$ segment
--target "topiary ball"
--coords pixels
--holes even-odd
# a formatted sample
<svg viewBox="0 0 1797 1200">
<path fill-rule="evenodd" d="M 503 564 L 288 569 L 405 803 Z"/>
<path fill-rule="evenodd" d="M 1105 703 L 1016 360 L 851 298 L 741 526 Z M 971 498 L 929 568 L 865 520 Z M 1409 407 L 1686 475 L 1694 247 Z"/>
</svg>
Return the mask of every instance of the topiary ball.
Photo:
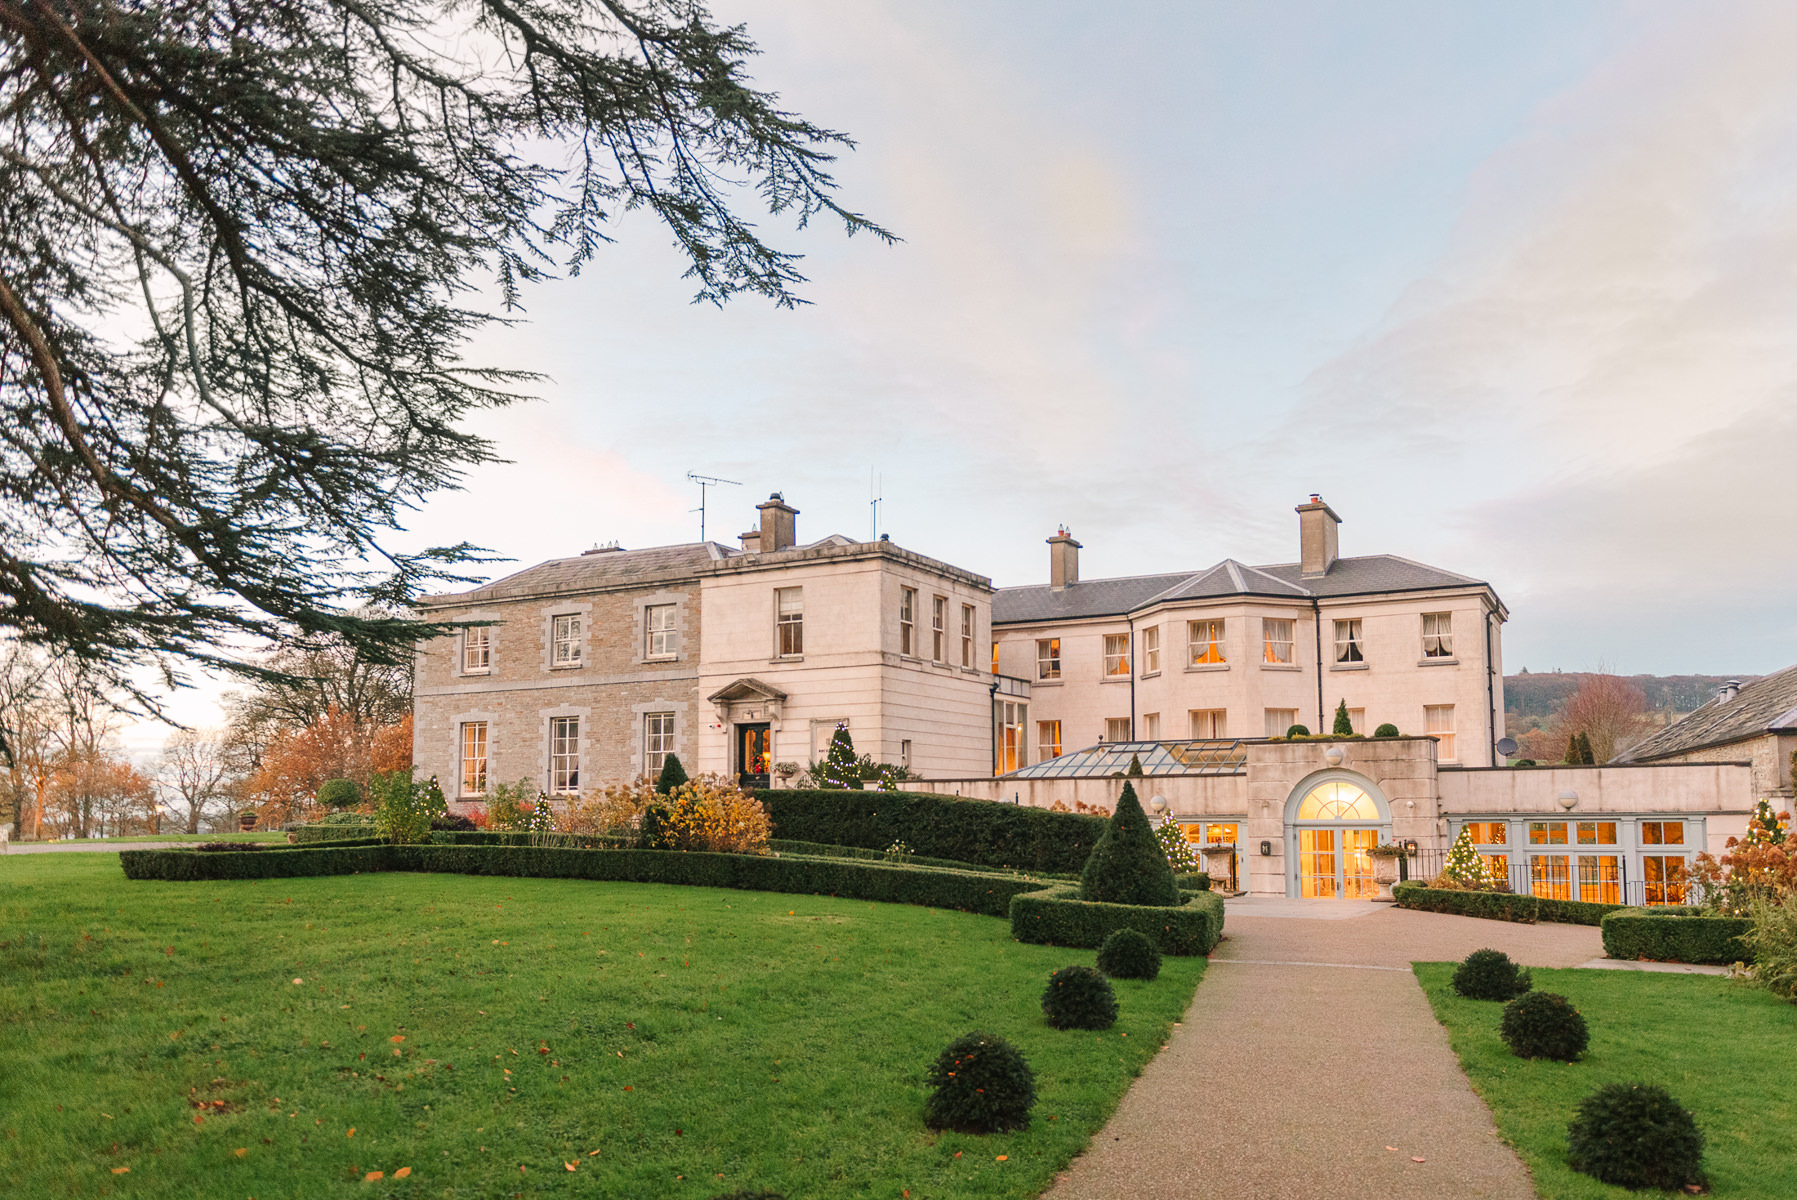
<svg viewBox="0 0 1797 1200">
<path fill-rule="evenodd" d="M 958 1039 L 943 1051 L 926 1072 L 926 1082 L 934 1089 L 926 1103 L 925 1118 L 927 1127 L 969 1133 L 984 1133 L 1026 1128 L 1035 1099 L 1034 1074 L 1020 1053 L 1000 1036 L 977 1030 Z"/>
<path fill-rule="evenodd" d="M 1552 993 L 1531 992 L 1505 1005 L 1499 1033 L 1513 1053 L 1523 1058 L 1543 1058 L 1572 1062 L 1586 1049 L 1589 1037 L 1587 1025 L 1583 1017 L 1565 997 Z"/>
<path fill-rule="evenodd" d="M 351 779 L 334 779 L 323 782 L 317 790 L 316 801 L 320 806 L 335 809 L 353 808 L 361 803 L 362 795 L 360 786 Z"/>
<path fill-rule="evenodd" d="M 1112 931 L 1104 940 L 1096 958 L 1097 968 L 1105 977 L 1150 980 L 1157 978 L 1161 965 L 1161 953 L 1150 938 L 1137 930 L 1124 928 Z"/>
<path fill-rule="evenodd" d="M 1058 1029 L 1104 1029 L 1113 1025 L 1118 1014 L 1118 1005 L 1109 981 L 1094 968 L 1074 964 L 1053 972 L 1042 998 L 1042 1008 L 1050 1025 Z"/>
<path fill-rule="evenodd" d="M 1398 727 L 1390 723 L 1382 723 L 1375 730 L 1373 736 L 1376 738 L 1395 738 L 1401 736 Z"/>
<path fill-rule="evenodd" d="M 1518 967 L 1505 953 L 1492 949 L 1481 949 L 1473 952 L 1458 966 L 1452 978 L 1452 985 L 1457 994 L 1470 999 L 1508 1001 L 1529 991 L 1532 985 L 1529 971 Z"/>
<path fill-rule="evenodd" d="M 1613 1083 L 1604 1086 L 1581 1102 L 1568 1130 L 1569 1166 L 1606 1183 L 1633 1189 L 1653 1187 L 1668 1191 L 1705 1183 L 1702 1168 L 1704 1138 L 1691 1113 L 1659 1086 Z"/>
<path fill-rule="evenodd" d="M 1294 724 L 1288 727 L 1285 736 L 1289 738 L 1310 736 L 1310 732 L 1307 726 L 1300 724 Z"/>
</svg>

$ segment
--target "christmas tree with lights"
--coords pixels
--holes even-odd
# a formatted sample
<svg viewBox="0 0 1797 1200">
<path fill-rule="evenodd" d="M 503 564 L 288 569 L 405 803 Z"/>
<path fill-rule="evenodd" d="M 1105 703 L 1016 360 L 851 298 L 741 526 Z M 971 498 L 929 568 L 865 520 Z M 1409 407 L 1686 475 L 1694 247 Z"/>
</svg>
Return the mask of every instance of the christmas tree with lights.
<svg viewBox="0 0 1797 1200">
<path fill-rule="evenodd" d="M 1449 850 L 1444 867 L 1443 873 L 1451 879 L 1465 887 L 1484 890 L 1495 887 L 1496 883 L 1485 860 L 1479 856 L 1473 845 L 1469 826 L 1462 826 L 1459 834 Z"/>
<path fill-rule="evenodd" d="M 1773 812 L 1768 799 L 1759 798 L 1748 823 L 1746 837 L 1741 841 L 1744 848 L 1782 845 L 1786 839 L 1786 829 Z"/>
<path fill-rule="evenodd" d="M 839 723 L 835 729 L 825 761 L 813 770 L 813 777 L 818 786 L 825 788 L 858 788 L 861 781 L 857 755 L 846 723 Z"/>
</svg>

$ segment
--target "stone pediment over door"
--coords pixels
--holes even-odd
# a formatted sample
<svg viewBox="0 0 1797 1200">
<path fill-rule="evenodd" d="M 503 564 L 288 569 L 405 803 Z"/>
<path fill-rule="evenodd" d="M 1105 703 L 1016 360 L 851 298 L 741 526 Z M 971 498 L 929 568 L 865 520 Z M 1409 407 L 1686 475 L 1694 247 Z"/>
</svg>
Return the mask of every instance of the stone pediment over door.
<svg viewBox="0 0 1797 1200">
<path fill-rule="evenodd" d="M 742 677 L 712 694 L 707 700 L 715 706 L 720 721 L 727 723 L 734 721 L 779 721 L 783 705 L 788 695 L 782 690 L 752 677 Z"/>
</svg>

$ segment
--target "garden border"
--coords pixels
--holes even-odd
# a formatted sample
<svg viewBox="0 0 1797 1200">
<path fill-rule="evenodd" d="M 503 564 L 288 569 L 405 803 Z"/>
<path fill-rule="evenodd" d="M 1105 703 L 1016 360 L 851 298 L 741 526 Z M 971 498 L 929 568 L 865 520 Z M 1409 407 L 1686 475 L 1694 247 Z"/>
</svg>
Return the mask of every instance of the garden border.
<svg viewBox="0 0 1797 1200">
<path fill-rule="evenodd" d="M 1628 905 L 1547 899 L 1518 893 L 1433 889 L 1411 881 L 1394 885 L 1393 894 L 1400 908 L 1522 923 L 1550 922 L 1598 926 L 1607 914 L 1628 909 Z"/>
<path fill-rule="evenodd" d="M 1750 918 L 1638 911 L 1606 914 L 1601 923 L 1604 951 L 1612 959 L 1725 965 L 1753 961 L 1753 951 L 1740 939 L 1753 928 Z"/>
</svg>

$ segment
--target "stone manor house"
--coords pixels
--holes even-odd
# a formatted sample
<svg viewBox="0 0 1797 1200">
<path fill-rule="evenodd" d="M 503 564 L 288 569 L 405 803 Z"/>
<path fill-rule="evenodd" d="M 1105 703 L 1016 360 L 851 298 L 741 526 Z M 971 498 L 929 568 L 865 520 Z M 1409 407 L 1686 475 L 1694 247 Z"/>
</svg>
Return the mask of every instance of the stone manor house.
<svg viewBox="0 0 1797 1200">
<path fill-rule="evenodd" d="M 988 578 L 881 540 L 797 540 L 797 510 L 775 493 L 735 548 L 710 541 L 633 551 L 604 546 L 419 604 L 422 617 L 467 625 L 418 648 L 414 760 L 459 805 L 476 803 L 498 783 L 525 780 L 556 798 L 657 771 L 671 752 L 691 771 L 735 774 L 746 786 L 781 786 L 824 755 L 836 726 L 847 725 L 859 752 L 912 769 L 924 790 L 1035 805 L 1111 807 L 1117 773 L 1135 756 L 1149 772 L 1143 800 L 1182 821 L 1193 843 L 1226 849 L 1229 882 L 1257 893 L 1350 897 L 1372 895 L 1370 848 L 1397 838 L 1435 856 L 1467 824 L 1488 861 L 1522 890 L 1592 899 L 1677 903 L 1688 856 L 1743 829 L 1756 789 L 1750 764 L 1730 762 L 1517 770 L 1501 765 L 1502 629 L 1509 614 L 1489 582 L 1390 555 L 1341 557 L 1338 515 L 1317 495 L 1300 505 L 1297 560 L 1254 566 L 1228 559 L 1198 571 L 1081 581 L 1077 542 L 1063 529 L 1050 538 L 1047 583 L 994 590 Z M 1283 740 L 1293 724 L 1326 734 L 1341 703 L 1358 734 L 1391 724 L 1404 736 L 1343 743 Z"/>
</svg>

